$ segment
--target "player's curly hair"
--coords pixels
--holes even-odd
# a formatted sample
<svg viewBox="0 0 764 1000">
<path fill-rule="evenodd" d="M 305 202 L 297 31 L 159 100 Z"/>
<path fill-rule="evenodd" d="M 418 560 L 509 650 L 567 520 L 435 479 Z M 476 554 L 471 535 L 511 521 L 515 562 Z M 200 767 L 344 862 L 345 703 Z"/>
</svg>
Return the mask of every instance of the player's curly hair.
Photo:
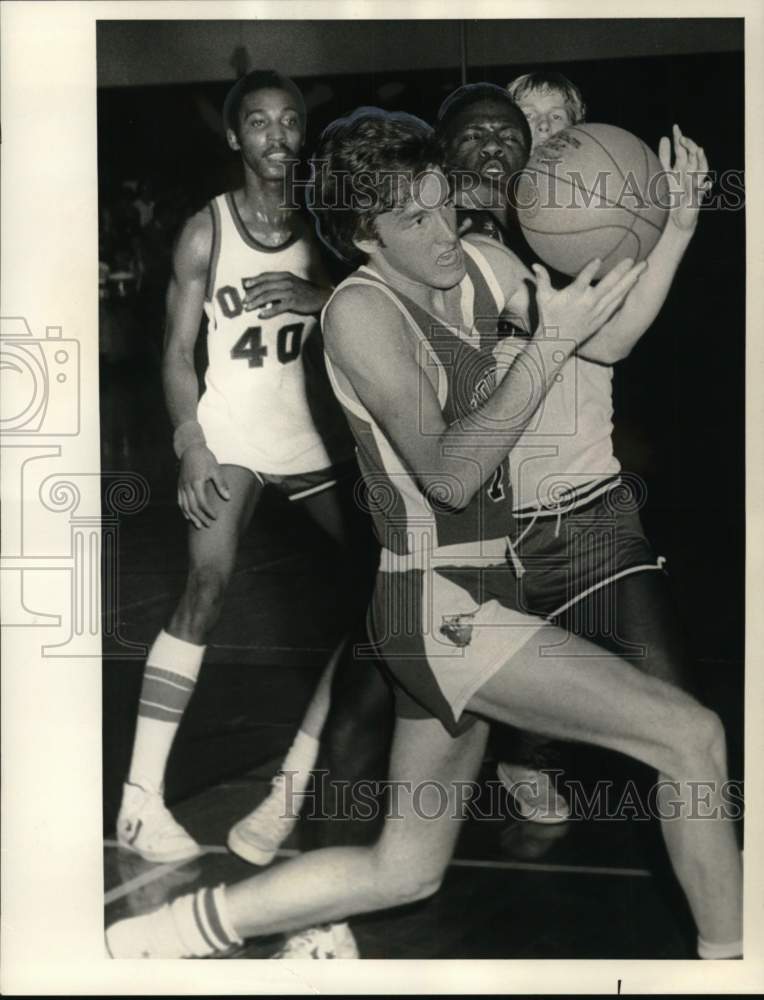
<svg viewBox="0 0 764 1000">
<path fill-rule="evenodd" d="M 507 92 L 518 103 L 527 95 L 538 92 L 559 91 L 562 95 L 571 117 L 571 124 L 577 124 L 584 121 L 586 116 L 586 106 L 580 88 L 561 73 L 553 71 L 537 71 L 519 76 L 507 84 Z"/>
<path fill-rule="evenodd" d="M 351 114 L 336 120 L 323 131 L 311 162 L 312 176 L 308 194 L 308 205 L 317 222 L 318 235 L 331 250 L 346 262 L 358 264 L 364 257 L 354 243 L 359 239 L 379 239 L 374 225 L 377 217 L 403 203 L 415 177 L 440 161 L 432 128 L 416 116 L 401 112 L 390 112 L 374 107 L 360 107 Z"/>
<path fill-rule="evenodd" d="M 296 110 L 304 124 L 306 117 L 306 108 L 303 96 L 295 83 L 289 78 L 271 69 L 252 71 L 239 79 L 228 92 L 223 105 L 223 118 L 225 128 L 233 131 L 238 137 L 240 125 L 239 117 L 242 101 L 247 94 L 258 90 L 271 89 L 286 91 L 294 98 Z"/>
</svg>

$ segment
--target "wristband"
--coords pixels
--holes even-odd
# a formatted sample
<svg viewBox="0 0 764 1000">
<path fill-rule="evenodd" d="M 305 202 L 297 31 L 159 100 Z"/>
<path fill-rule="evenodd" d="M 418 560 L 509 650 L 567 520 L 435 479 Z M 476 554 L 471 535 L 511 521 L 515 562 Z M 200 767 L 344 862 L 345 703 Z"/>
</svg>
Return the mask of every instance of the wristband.
<svg viewBox="0 0 764 1000">
<path fill-rule="evenodd" d="M 175 430 L 173 437 L 173 447 L 177 458 L 180 460 L 183 454 L 191 445 L 198 444 L 206 444 L 204 433 L 200 424 L 195 420 L 187 420 L 179 425 Z"/>
</svg>

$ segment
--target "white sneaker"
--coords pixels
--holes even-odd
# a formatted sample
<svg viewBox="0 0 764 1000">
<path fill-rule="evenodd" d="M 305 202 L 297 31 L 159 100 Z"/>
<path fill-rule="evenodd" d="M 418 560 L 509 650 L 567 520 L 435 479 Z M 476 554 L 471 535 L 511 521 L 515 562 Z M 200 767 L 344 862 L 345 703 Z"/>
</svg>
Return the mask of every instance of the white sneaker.
<svg viewBox="0 0 764 1000">
<path fill-rule="evenodd" d="M 357 959 L 361 958 L 353 933 L 347 923 L 318 926 L 289 937 L 283 947 L 271 957 L 274 959 L 287 960 Z"/>
<path fill-rule="evenodd" d="M 157 910 L 117 921 L 106 928 L 105 935 L 107 956 L 114 959 L 197 958 L 231 959 L 240 957 L 246 953 L 246 943 L 234 944 L 224 950 L 217 950 L 209 954 L 195 955 L 184 948 L 176 932 L 167 933 L 166 928 L 162 926 L 165 921 L 173 922 L 169 906 L 166 905 Z"/>
<path fill-rule="evenodd" d="M 538 823 L 553 824 L 563 823 L 570 819 L 570 808 L 563 796 L 558 793 L 546 773 L 522 766 L 500 762 L 497 767 L 497 775 L 504 786 L 513 797 L 520 813 L 527 820 Z"/>
<path fill-rule="evenodd" d="M 283 773 L 279 773 L 273 779 L 270 793 L 260 805 L 231 828 L 227 841 L 229 849 L 235 854 L 252 864 L 261 866 L 269 864 L 275 856 L 280 846 L 294 828 L 298 818 L 293 803 L 287 803 L 286 781 Z"/>
<path fill-rule="evenodd" d="M 175 821 L 159 793 L 145 789 L 136 784 L 126 783 L 123 787 L 123 798 L 117 822 L 117 838 L 120 846 L 138 854 L 147 861 L 159 863 L 175 862 L 190 859 L 202 853 L 200 847 L 181 825 Z"/>
<path fill-rule="evenodd" d="M 117 921 L 106 928 L 105 936 L 107 952 L 111 958 L 126 959 L 182 958 L 187 956 L 177 947 L 173 947 L 167 936 L 160 933 L 156 925 L 157 921 L 155 911 Z"/>
</svg>

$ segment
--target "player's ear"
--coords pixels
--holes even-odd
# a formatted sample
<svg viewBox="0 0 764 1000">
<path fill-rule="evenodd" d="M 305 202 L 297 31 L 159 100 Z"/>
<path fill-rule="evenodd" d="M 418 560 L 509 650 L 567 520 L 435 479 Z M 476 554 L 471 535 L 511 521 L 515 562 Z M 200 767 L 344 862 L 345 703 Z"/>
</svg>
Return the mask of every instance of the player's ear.
<svg viewBox="0 0 764 1000">
<path fill-rule="evenodd" d="M 237 136 L 233 129 L 228 128 L 226 131 L 226 137 L 228 144 L 231 149 L 238 152 L 241 148 L 238 137 Z"/>
<path fill-rule="evenodd" d="M 353 243 L 360 252 L 368 256 L 376 251 L 380 245 L 378 240 L 371 238 L 364 238 L 362 239 L 354 238 Z"/>
</svg>

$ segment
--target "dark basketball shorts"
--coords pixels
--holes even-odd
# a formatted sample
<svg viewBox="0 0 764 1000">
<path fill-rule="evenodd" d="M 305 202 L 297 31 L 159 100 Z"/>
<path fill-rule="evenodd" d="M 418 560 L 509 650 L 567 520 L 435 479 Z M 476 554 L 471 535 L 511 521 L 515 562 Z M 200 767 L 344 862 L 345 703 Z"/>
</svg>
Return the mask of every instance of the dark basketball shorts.
<svg viewBox="0 0 764 1000">
<path fill-rule="evenodd" d="M 521 613 L 512 606 L 516 584 L 509 563 L 479 567 L 440 564 L 435 568 L 379 571 L 367 624 L 371 641 L 394 685 L 396 693 L 396 714 L 405 718 L 437 718 L 452 736 L 460 735 L 476 721 L 476 716 L 464 710 L 470 699 L 491 676 L 548 624 L 542 619 Z"/>
<path fill-rule="evenodd" d="M 628 575 L 640 572 L 662 570 L 665 560 L 657 555 L 645 535 L 636 505 L 629 493 L 616 487 L 585 506 L 559 514 L 546 514 L 524 521 L 519 518 L 513 544 L 517 592 L 514 604 L 520 610 L 553 620 L 577 603 Z"/>
</svg>

